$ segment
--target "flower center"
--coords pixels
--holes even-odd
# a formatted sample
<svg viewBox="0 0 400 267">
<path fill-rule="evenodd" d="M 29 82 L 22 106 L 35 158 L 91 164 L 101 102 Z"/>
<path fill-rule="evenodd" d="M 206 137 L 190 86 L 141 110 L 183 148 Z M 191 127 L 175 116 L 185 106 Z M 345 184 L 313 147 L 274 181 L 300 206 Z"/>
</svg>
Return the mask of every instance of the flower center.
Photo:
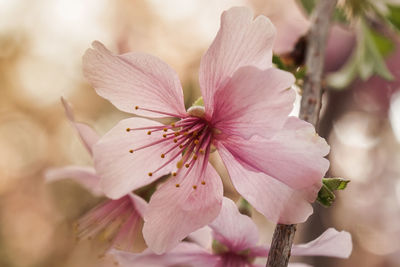
<svg viewBox="0 0 400 267">
<path fill-rule="evenodd" d="M 180 158 L 177 162 L 176 167 L 176 171 L 172 172 L 172 176 L 176 176 L 183 168 L 188 168 L 186 174 L 190 172 L 196 162 L 201 163 L 202 172 L 203 174 L 207 165 L 210 152 L 212 148 L 212 142 L 215 132 L 209 123 L 204 117 L 204 108 L 200 106 L 195 106 L 188 109 L 188 116 L 184 117 L 181 117 L 179 121 L 171 124 L 138 128 L 127 128 L 126 131 L 128 132 L 140 130 L 146 130 L 148 135 L 153 137 L 156 133 L 159 138 L 152 138 L 152 141 L 140 147 L 130 149 L 128 153 L 134 153 L 139 150 L 163 143 L 167 145 L 162 146 L 165 150 L 161 151 L 159 156 L 166 161 L 156 169 L 149 172 L 147 176 L 152 176 L 164 167 Z M 205 181 L 201 181 L 201 185 L 205 185 Z M 193 185 L 193 189 L 197 189 L 197 185 Z M 140 109 L 136 105 L 135 109 Z M 180 186 L 178 183 L 176 187 Z"/>
</svg>

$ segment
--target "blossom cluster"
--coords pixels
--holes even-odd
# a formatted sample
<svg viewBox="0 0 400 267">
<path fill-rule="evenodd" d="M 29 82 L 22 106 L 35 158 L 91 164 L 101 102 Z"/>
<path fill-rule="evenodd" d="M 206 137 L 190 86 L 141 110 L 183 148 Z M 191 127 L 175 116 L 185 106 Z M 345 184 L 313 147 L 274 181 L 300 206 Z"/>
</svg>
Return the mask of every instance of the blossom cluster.
<svg viewBox="0 0 400 267">
<path fill-rule="evenodd" d="M 108 253 L 113 254 L 121 266 L 169 266 L 183 264 L 194 266 L 255 266 L 254 259 L 268 256 L 268 247 L 257 245 L 258 237 L 257 227 L 250 218 L 239 213 L 233 201 L 223 196 L 223 184 L 216 170 L 209 162 L 210 154 L 217 150 L 238 193 L 258 211 L 274 223 L 292 224 L 303 222 L 312 214 L 312 204 L 321 186 L 321 180 L 330 165 L 324 157 L 330 151 L 327 142 L 317 135 L 312 125 L 290 115 L 296 92 L 291 88 L 295 80 L 292 74 L 275 68 L 272 63 L 272 50 L 276 30 L 267 17 L 259 16 L 255 19 L 248 8 L 232 8 L 222 14 L 220 28 L 212 44 L 201 59 L 199 77 L 202 98 L 189 108 L 185 108 L 182 89 L 177 74 L 165 63 L 155 57 L 141 53 L 114 54 L 96 40 L 83 57 L 83 74 L 99 95 L 107 99 L 119 109 L 136 116 L 121 121 L 101 138 L 88 125 L 76 122 L 70 105 L 63 99 L 67 116 L 77 130 L 84 144 L 94 161 L 94 167 L 71 166 L 49 170 L 46 175 L 48 180 L 71 177 L 97 195 L 109 198 L 79 220 L 77 227 L 80 238 L 102 236 L 108 243 Z M 306 244 L 293 247 L 293 255 L 321 255 L 348 257 L 351 250 L 350 234 L 330 229 L 316 240 Z M 158 187 L 148 202 L 131 192 L 149 185 L 167 175 L 167 180 Z M 142 232 L 148 248 L 142 254 L 129 253 L 142 219 L 144 220 Z M 174 123 L 164 124 L 152 119 L 173 118 Z M 204 237 L 214 240 L 213 245 L 203 241 Z"/>
</svg>

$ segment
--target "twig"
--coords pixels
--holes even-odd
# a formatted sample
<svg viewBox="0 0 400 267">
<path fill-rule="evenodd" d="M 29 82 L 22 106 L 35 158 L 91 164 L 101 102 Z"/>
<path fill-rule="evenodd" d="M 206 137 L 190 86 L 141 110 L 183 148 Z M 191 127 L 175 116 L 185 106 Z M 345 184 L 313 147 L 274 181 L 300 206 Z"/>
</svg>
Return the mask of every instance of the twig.
<svg viewBox="0 0 400 267">
<path fill-rule="evenodd" d="M 301 105 L 299 117 L 304 120 L 309 122 L 317 127 L 321 105 L 321 98 L 322 94 L 321 85 L 324 61 L 325 48 L 331 18 L 338 0 L 320 0 L 317 5 L 311 17 L 311 25 L 308 37 L 308 44 L 305 63 L 307 68 L 306 76 L 304 82 Z M 291 225 L 277 224 L 273 237 L 266 266 L 269 267 L 286 267 L 289 261 L 291 250 L 296 229 L 296 225 Z"/>
</svg>

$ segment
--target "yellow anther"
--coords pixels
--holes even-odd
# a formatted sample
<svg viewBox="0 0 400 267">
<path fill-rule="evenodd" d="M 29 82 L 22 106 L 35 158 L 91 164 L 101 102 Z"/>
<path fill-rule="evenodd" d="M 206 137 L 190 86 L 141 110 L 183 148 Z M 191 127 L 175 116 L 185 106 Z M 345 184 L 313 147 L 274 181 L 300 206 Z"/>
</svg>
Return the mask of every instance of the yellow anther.
<svg viewBox="0 0 400 267">
<path fill-rule="evenodd" d="M 183 145 L 181 144 L 180 143 L 179 148 L 183 148 Z"/>
<path fill-rule="evenodd" d="M 195 160 L 199 157 L 196 155 L 195 155 L 193 156 L 193 160 Z"/>
<path fill-rule="evenodd" d="M 126 131 L 128 132 L 132 129 L 129 128 L 127 128 Z"/>
<path fill-rule="evenodd" d="M 163 128 L 163 131 L 166 132 L 167 132 L 168 129 L 167 128 Z"/>
<path fill-rule="evenodd" d="M 180 184 L 179 184 L 174 185 L 178 188 L 179 186 L 180 188 Z"/>
<path fill-rule="evenodd" d="M 176 172 L 172 172 L 172 176 L 176 176 L 178 174 Z"/>
<path fill-rule="evenodd" d="M 135 106 L 135 110 L 138 110 L 139 108 L 139 106 Z"/>
<path fill-rule="evenodd" d="M 183 135 L 186 136 L 190 133 L 187 132 L 184 132 Z"/>
<path fill-rule="evenodd" d="M 152 172 L 149 172 L 148 175 L 149 176 L 151 177 L 153 175 Z"/>
<path fill-rule="evenodd" d="M 174 143 L 177 143 L 179 141 L 175 138 L 173 139 Z"/>
<path fill-rule="evenodd" d="M 197 189 L 197 186 L 195 185 L 193 185 L 193 189 Z"/>
<path fill-rule="evenodd" d="M 166 138 L 167 136 L 167 134 L 163 134 L 163 137 Z"/>
<path fill-rule="evenodd" d="M 193 134 L 193 136 L 197 136 L 198 132 L 196 131 L 194 131 Z"/>
<path fill-rule="evenodd" d="M 178 169 L 181 168 L 182 168 L 183 164 L 182 160 L 178 161 L 176 165 Z"/>
<path fill-rule="evenodd" d="M 175 127 L 175 123 L 173 123 L 169 124 L 173 127 Z"/>
<path fill-rule="evenodd" d="M 207 183 L 204 181 L 202 181 L 201 184 L 204 185 Z"/>
<path fill-rule="evenodd" d="M 205 153 L 204 149 L 200 149 L 199 151 L 202 155 L 203 154 Z"/>
<path fill-rule="evenodd" d="M 151 135 L 151 131 L 148 131 L 147 134 L 150 135 Z"/>
<path fill-rule="evenodd" d="M 133 153 L 135 151 L 132 149 L 128 151 L 131 153 Z"/>
<path fill-rule="evenodd" d="M 165 158 L 165 154 L 161 154 L 161 158 Z"/>
<path fill-rule="evenodd" d="M 174 134 L 175 136 L 179 136 L 179 132 L 175 132 Z"/>
<path fill-rule="evenodd" d="M 195 145 L 199 144 L 199 140 L 197 138 L 195 141 L 194 139 L 194 144 L 197 144 Z"/>
<path fill-rule="evenodd" d="M 187 163 L 185 165 L 186 168 L 189 168 L 190 165 Z"/>
</svg>

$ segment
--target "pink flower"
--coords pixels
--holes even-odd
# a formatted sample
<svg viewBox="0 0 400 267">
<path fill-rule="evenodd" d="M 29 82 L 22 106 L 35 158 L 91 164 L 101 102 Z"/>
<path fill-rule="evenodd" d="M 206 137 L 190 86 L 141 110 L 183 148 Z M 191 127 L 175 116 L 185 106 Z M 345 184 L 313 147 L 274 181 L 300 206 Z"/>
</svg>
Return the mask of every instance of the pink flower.
<svg viewBox="0 0 400 267">
<path fill-rule="evenodd" d="M 102 241 L 106 241 L 107 247 L 114 247 L 125 250 L 131 250 L 134 244 L 134 240 L 140 225 L 147 203 L 141 198 L 131 193 L 129 193 L 116 200 L 108 199 L 91 210 L 78 220 L 76 226 L 79 239 L 84 238 L 92 239 L 93 238 L 98 238 Z M 71 178 L 83 186 L 96 196 L 102 196 L 103 194 L 100 185 L 100 177 L 96 172 L 94 168 L 85 166 L 66 166 L 66 167 L 50 169 L 45 173 L 46 181 L 54 181 L 66 178 Z M 68 118 L 77 131 L 83 143 L 91 155 L 93 146 L 99 139 L 99 136 L 92 128 L 85 124 L 76 122 L 70 105 L 62 98 L 62 101 Z"/>
<path fill-rule="evenodd" d="M 111 252 L 122 267 L 147 266 L 173 266 L 177 265 L 192 266 L 222 266 L 226 267 L 239 266 L 266 266 L 253 263 L 256 258 L 266 258 L 268 255 L 269 247 L 258 246 L 257 244 L 259 235 L 257 227 L 252 220 L 248 217 L 239 213 L 235 204 L 229 198 L 224 198 L 221 212 L 217 218 L 209 225 L 212 230 L 212 237 L 214 240 L 212 248 L 210 243 L 204 247 L 195 243 L 183 242 L 179 244 L 176 248 L 162 255 L 157 255 L 148 249 L 141 253 L 135 254 L 114 250 Z M 318 238 L 308 243 L 296 245 L 292 246 L 292 255 L 297 256 L 326 256 L 343 258 L 347 258 L 350 256 L 352 249 L 351 235 L 346 231 L 339 232 L 331 227 Z M 203 236 L 206 229 L 202 229 Z"/>
<path fill-rule="evenodd" d="M 316 135 L 312 125 L 293 117 L 288 117 L 293 105 L 295 92 L 289 89 L 295 80 L 291 74 L 272 67 L 272 47 L 275 34 L 275 28 L 265 16 L 259 16 L 254 21 L 251 11 L 246 8 L 232 8 L 222 14 L 220 30 L 211 46 L 202 58 L 200 68 L 200 83 L 204 106 L 194 106 L 185 111 L 182 89 L 177 75 L 169 66 L 153 56 L 140 53 L 114 55 L 96 40 L 83 57 L 84 74 L 100 96 L 109 100 L 122 111 L 150 117 L 176 117 L 178 121 L 169 125 L 138 117 L 122 120 L 101 139 L 94 147 L 95 166 L 102 178 L 101 184 L 106 195 L 112 198 L 118 198 L 133 190 L 148 184 L 164 175 L 172 173 L 172 177 L 155 192 L 151 199 L 144 218 L 145 222 L 143 231 L 146 242 L 151 249 L 158 253 L 171 249 L 190 233 L 206 225 L 215 219 L 220 210 L 223 193 L 222 183 L 216 171 L 208 162 L 209 154 L 216 148 L 225 164 L 236 189 L 243 196 L 259 211 L 274 222 L 295 223 L 304 221 L 313 212 L 309 202 L 314 201 L 321 184 L 321 180 L 330 163 L 323 158 L 330 150 L 324 140 Z"/>
</svg>

